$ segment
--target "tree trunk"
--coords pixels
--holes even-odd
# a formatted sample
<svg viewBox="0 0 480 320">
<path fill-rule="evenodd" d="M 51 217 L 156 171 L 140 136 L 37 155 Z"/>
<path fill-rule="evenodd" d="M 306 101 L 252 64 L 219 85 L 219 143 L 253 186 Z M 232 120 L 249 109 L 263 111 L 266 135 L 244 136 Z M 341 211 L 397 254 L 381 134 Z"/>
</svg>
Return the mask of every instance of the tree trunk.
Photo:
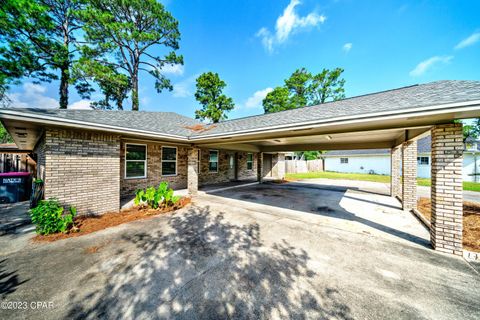
<svg viewBox="0 0 480 320">
<path fill-rule="evenodd" d="M 117 101 L 117 109 L 121 111 L 123 110 L 123 106 L 122 101 Z"/>
<path fill-rule="evenodd" d="M 68 87 L 70 78 L 69 69 L 68 65 L 61 68 L 61 69 L 60 90 L 59 88 L 60 102 L 59 100 L 60 105 L 60 109 L 67 109 L 68 105 Z"/>
<path fill-rule="evenodd" d="M 132 111 L 138 111 L 139 109 L 139 105 L 138 86 L 138 70 L 134 70 L 134 73 L 132 77 Z"/>
</svg>

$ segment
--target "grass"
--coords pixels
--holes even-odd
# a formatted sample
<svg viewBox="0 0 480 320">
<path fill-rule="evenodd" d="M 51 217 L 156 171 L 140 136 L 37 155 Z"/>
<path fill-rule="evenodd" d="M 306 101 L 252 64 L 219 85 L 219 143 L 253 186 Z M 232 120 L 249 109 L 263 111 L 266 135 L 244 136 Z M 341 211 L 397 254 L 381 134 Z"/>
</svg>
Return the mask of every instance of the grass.
<svg viewBox="0 0 480 320">
<path fill-rule="evenodd" d="M 325 171 L 327 172 L 312 172 L 292 174 L 287 174 L 286 177 L 288 179 L 311 179 L 318 178 L 335 179 L 356 180 L 377 182 L 388 183 L 390 182 L 390 176 L 385 175 L 371 174 L 347 173 L 331 172 Z M 475 191 L 480 192 L 480 183 L 470 182 L 463 182 L 463 190 Z M 427 178 L 417 178 L 417 184 L 421 186 L 431 186 L 431 181 Z"/>
<path fill-rule="evenodd" d="M 463 247 L 468 250 L 478 252 L 480 252 L 480 205 L 476 203 L 464 202 L 463 209 Z M 431 219 L 431 203 L 430 199 L 426 198 L 421 198 L 418 202 L 418 209 L 425 218 L 430 221 Z"/>
</svg>

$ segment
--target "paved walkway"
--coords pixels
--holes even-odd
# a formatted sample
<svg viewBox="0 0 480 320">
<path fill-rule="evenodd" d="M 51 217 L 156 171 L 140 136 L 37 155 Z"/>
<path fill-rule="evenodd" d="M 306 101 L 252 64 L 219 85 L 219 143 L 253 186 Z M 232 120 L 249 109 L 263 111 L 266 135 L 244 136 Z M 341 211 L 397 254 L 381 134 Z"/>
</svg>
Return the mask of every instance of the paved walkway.
<svg viewBox="0 0 480 320">
<path fill-rule="evenodd" d="M 85 236 L 44 244 L 30 244 L 22 249 L 0 257 L 0 297 L 4 301 L 44 301 L 53 303 L 52 309 L 0 310 L 0 319 L 96 319 L 100 318 L 157 319 L 249 318 L 262 319 L 296 318 L 301 319 L 478 319 L 480 295 L 479 276 L 462 258 L 437 253 L 428 247 L 426 230 L 409 214 L 399 209 L 398 202 L 390 197 L 356 188 L 330 190 L 319 184 L 258 185 L 199 196 L 192 205 L 177 212 L 122 225 Z"/>
</svg>

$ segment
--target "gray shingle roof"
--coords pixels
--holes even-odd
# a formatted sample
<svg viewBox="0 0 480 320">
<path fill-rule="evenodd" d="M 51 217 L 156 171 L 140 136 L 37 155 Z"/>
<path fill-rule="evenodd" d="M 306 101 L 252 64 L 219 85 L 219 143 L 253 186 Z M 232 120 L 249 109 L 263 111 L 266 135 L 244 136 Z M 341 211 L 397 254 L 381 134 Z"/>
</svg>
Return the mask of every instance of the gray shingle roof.
<svg viewBox="0 0 480 320">
<path fill-rule="evenodd" d="M 466 102 L 474 100 L 480 100 L 480 81 L 439 81 L 431 83 L 422 84 L 350 98 L 339 101 L 326 103 L 321 105 L 306 107 L 269 114 L 265 114 L 220 122 L 212 126 L 207 131 L 195 131 L 185 127 L 202 124 L 198 121 L 172 112 L 149 112 L 82 110 L 34 109 L 13 109 L 16 111 L 37 114 L 59 118 L 132 129 L 150 131 L 160 134 L 176 135 L 185 137 L 202 136 L 213 134 L 228 134 L 240 131 L 257 130 L 271 126 L 286 126 L 309 121 L 321 121 L 346 116 L 358 117 L 380 112 L 392 112 L 458 102 Z"/>
<path fill-rule="evenodd" d="M 330 102 L 316 106 L 306 107 L 274 113 L 231 120 L 221 122 L 213 129 L 199 135 L 222 133 L 227 133 L 242 130 L 246 130 L 278 125 L 287 125 L 314 120 L 325 120 L 345 116 L 365 116 L 371 113 L 386 111 L 394 111 L 452 103 L 480 100 L 480 81 L 453 81 L 446 80 L 417 85 L 349 98 L 340 101 Z"/>
</svg>

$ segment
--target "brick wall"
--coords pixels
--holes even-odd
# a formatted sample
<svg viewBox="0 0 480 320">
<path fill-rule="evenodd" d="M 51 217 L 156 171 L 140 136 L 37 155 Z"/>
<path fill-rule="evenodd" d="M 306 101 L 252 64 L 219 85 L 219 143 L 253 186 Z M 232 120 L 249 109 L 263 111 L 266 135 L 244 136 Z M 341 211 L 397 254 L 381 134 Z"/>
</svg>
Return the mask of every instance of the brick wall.
<svg viewBox="0 0 480 320">
<path fill-rule="evenodd" d="M 401 171 L 402 155 L 402 151 L 401 147 L 391 148 L 391 197 L 398 197 L 402 200 L 402 188 Z"/>
<path fill-rule="evenodd" d="M 462 124 L 447 124 L 445 125 L 437 125 L 432 129 L 431 172 L 432 183 L 431 190 L 432 212 L 430 233 L 432 246 L 437 250 L 462 256 L 463 204 L 462 169 L 463 155 L 463 143 Z"/>
<path fill-rule="evenodd" d="M 80 215 L 89 214 L 97 214 L 119 210 L 119 174 L 120 136 L 89 131 L 64 130 L 48 128 L 45 133 L 44 141 L 36 148 L 40 158 L 39 162 L 42 163 L 42 147 L 45 160 L 45 198 L 57 198 L 65 205 L 75 205 Z"/>
<path fill-rule="evenodd" d="M 403 186 L 403 191 L 402 204 L 404 210 L 409 210 L 413 209 L 417 207 L 417 145 L 417 141 L 408 141 L 403 143 L 402 148 L 402 153 L 403 157 L 402 164 Z"/>
<path fill-rule="evenodd" d="M 122 140 L 121 147 L 120 165 L 121 187 L 121 198 L 133 198 L 137 189 L 143 189 L 152 186 L 158 186 L 163 181 L 167 181 L 172 189 L 182 189 L 187 188 L 187 154 L 188 148 L 184 146 L 179 146 L 172 144 L 165 144 L 149 142 L 142 142 Z M 125 147 L 126 143 L 143 144 L 147 146 L 147 178 L 125 178 Z M 161 171 L 162 147 L 177 147 L 177 175 L 173 176 L 162 176 Z"/>
<path fill-rule="evenodd" d="M 36 178 L 39 179 L 45 180 L 45 133 L 40 139 L 33 151 L 36 155 L 37 159 L 36 160 L 37 165 L 36 172 Z"/>
</svg>

